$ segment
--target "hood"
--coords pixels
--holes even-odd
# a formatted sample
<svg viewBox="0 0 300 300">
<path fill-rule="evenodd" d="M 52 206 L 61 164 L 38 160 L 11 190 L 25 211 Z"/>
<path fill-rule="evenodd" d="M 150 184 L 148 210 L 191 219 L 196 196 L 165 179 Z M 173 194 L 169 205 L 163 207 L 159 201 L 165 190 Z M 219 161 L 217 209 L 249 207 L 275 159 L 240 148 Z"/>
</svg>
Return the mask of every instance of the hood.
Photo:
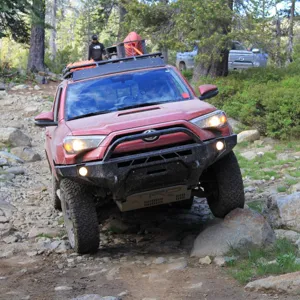
<svg viewBox="0 0 300 300">
<path fill-rule="evenodd" d="M 84 135 L 103 134 L 107 135 L 113 132 L 148 126 L 175 121 L 184 120 L 189 120 L 209 113 L 217 109 L 213 106 L 196 98 L 195 99 L 178 102 L 173 102 L 133 109 L 118 111 L 100 115 L 75 120 L 67 121 L 66 124 L 70 129 L 73 135 Z"/>
</svg>

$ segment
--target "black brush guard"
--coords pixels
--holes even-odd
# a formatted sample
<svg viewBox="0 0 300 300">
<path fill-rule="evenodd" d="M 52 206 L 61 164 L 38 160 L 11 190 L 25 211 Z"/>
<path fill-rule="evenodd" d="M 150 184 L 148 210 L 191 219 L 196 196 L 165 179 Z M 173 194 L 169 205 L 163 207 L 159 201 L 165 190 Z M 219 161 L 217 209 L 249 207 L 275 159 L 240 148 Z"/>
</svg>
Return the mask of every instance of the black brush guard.
<svg viewBox="0 0 300 300">
<path fill-rule="evenodd" d="M 60 177 L 78 181 L 90 185 L 97 186 L 106 192 L 110 192 L 113 196 L 114 200 L 121 200 L 133 194 L 178 185 L 185 185 L 190 189 L 194 188 L 198 185 L 200 176 L 205 169 L 221 157 L 230 152 L 237 142 L 237 136 L 233 135 L 226 137 L 220 137 L 207 141 L 201 141 L 197 135 L 187 128 L 181 127 L 176 127 L 147 133 L 135 134 L 117 138 L 108 149 L 102 160 L 70 165 L 57 165 L 56 169 Z M 113 158 L 112 155 L 117 146 L 126 142 L 171 134 L 175 133 L 185 133 L 194 141 L 188 144 L 180 146 L 175 146 L 165 149 L 155 150 Z M 83 166 L 87 168 L 88 172 L 87 177 L 80 176 L 78 170 Z M 224 149 L 219 152 L 216 148 L 216 143 L 221 140 L 225 145 Z"/>
</svg>

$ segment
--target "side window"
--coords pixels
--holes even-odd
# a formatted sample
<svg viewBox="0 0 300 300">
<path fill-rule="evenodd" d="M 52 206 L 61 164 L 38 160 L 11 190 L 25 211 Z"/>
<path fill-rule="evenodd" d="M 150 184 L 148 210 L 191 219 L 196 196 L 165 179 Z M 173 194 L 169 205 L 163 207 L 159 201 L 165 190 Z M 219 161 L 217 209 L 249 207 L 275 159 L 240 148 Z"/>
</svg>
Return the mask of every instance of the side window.
<svg viewBox="0 0 300 300">
<path fill-rule="evenodd" d="M 60 104 L 60 102 L 62 91 L 62 87 L 59 87 L 57 91 L 54 105 L 54 121 L 58 121 L 58 116 Z"/>
</svg>

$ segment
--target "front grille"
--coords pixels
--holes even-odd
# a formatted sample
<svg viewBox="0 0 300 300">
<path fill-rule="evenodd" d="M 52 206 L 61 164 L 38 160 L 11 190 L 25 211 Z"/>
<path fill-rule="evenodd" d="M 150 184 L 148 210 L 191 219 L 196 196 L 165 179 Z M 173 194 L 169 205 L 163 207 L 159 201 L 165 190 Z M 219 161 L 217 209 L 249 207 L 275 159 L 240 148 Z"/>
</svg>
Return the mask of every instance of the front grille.
<svg viewBox="0 0 300 300">
<path fill-rule="evenodd" d="M 181 150 L 183 151 L 178 151 L 170 153 L 156 155 L 143 158 L 134 159 L 119 163 L 118 162 L 118 167 L 120 168 L 132 166 L 136 166 L 137 165 L 150 163 L 157 162 L 164 162 L 170 159 L 179 158 L 183 158 L 192 154 L 192 150 Z"/>
</svg>

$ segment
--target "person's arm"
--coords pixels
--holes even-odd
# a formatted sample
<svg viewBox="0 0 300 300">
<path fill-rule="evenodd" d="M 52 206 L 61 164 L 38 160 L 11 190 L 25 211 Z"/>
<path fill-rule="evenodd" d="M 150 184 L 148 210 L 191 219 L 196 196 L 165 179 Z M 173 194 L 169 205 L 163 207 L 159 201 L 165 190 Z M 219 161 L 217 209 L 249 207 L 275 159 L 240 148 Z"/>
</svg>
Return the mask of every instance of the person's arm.
<svg viewBox="0 0 300 300">
<path fill-rule="evenodd" d="M 104 45 L 101 43 L 102 56 L 103 54 L 105 56 L 106 55 L 106 51 Z"/>
<path fill-rule="evenodd" d="M 88 56 L 88 60 L 90 60 L 92 57 L 92 45 L 89 46 Z"/>
</svg>

